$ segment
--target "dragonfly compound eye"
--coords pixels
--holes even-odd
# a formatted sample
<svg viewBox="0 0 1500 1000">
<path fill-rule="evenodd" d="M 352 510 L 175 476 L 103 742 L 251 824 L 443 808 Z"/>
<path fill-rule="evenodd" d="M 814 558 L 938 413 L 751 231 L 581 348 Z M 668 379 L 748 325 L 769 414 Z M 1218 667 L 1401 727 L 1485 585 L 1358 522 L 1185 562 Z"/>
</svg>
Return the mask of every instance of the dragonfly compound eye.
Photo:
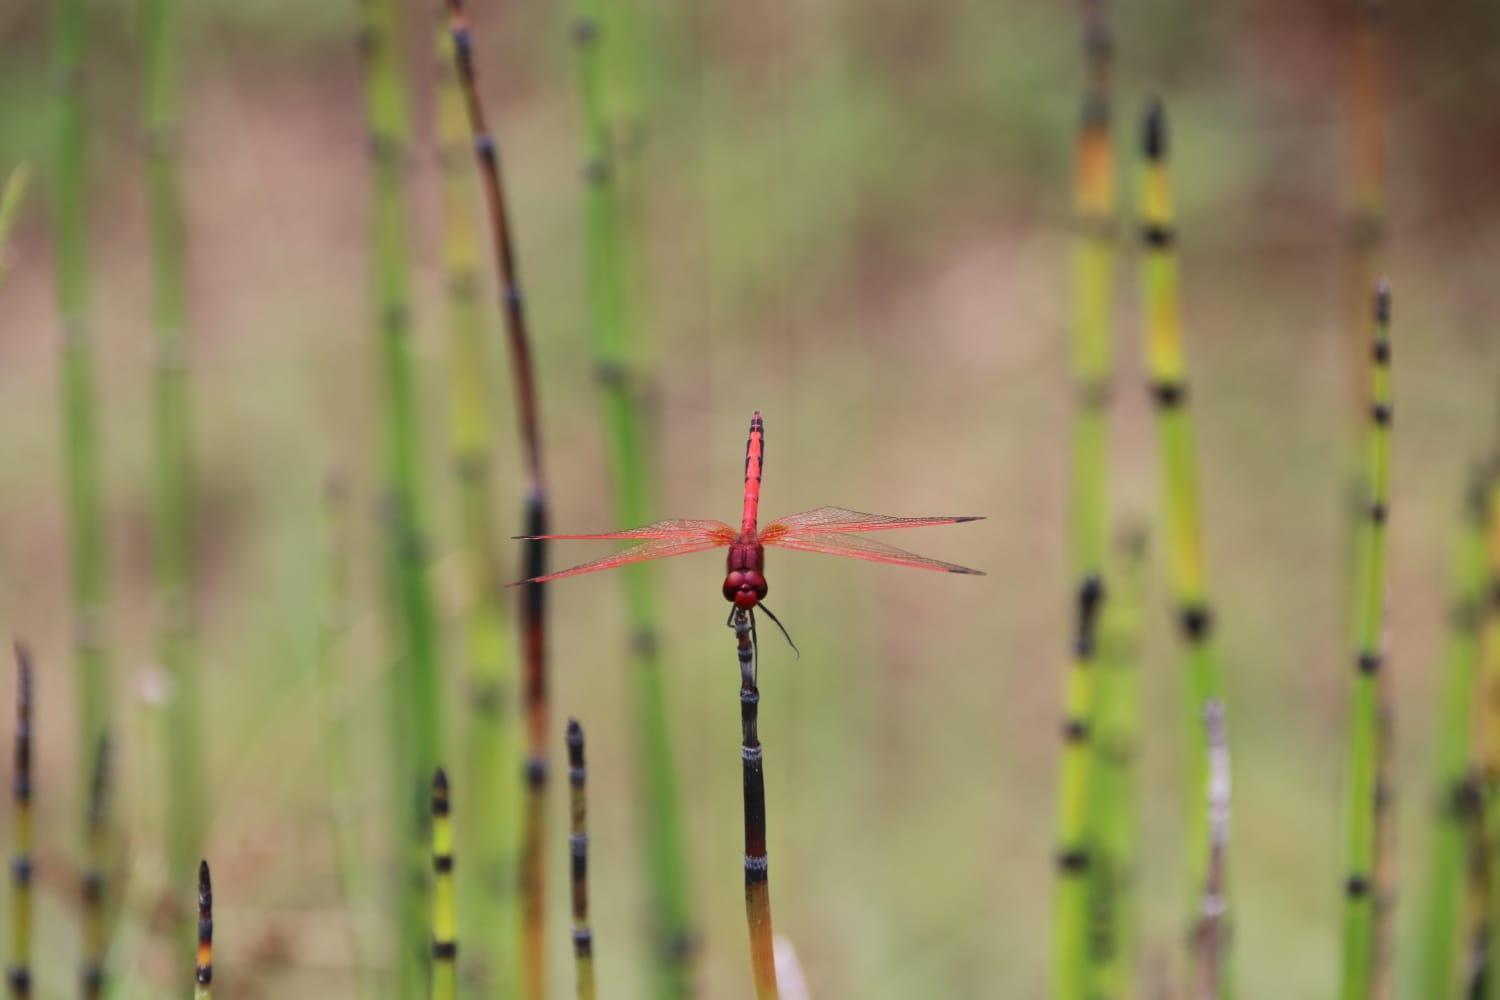
<svg viewBox="0 0 1500 1000">
<path fill-rule="evenodd" d="M 737 595 L 746 584 L 746 573 L 736 570 L 728 573 L 723 584 L 723 595 L 726 600 L 733 602 Z"/>
<path fill-rule="evenodd" d="M 768 592 L 768 585 L 762 574 L 754 570 L 749 570 L 744 573 L 745 578 L 744 585 L 754 592 L 758 599 L 765 597 Z"/>
</svg>

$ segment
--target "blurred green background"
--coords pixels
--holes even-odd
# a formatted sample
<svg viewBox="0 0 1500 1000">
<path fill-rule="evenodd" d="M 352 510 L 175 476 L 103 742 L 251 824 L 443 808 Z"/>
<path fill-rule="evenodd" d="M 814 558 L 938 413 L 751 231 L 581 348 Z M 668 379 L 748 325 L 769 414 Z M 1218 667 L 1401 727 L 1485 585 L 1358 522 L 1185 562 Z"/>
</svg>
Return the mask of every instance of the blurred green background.
<svg viewBox="0 0 1500 1000">
<path fill-rule="evenodd" d="M 1068 644 L 1065 542 L 1067 243 L 1080 55 L 1072 5 L 968 0 L 677 5 L 641 0 L 647 225 L 639 245 L 662 516 L 731 518 L 738 507 L 746 418 L 760 407 L 767 424 L 765 516 L 830 504 L 902 514 L 983 513 L 990 520 L 915 539 L 922 551 L 989 570 L 976 580 L 773 552 L 770 597 L 804 654 L 767 641 L 761 674 L 774 914 L 817 997 L 1042 996 L 1046 991 L 1058 715 Z M 324 481 L 337 472 L 361 510 L 355 572 L 362 614 L 342 642 L 363 756 L 354 802 L 383 823 L 375 364 L 366 290 L 367 175 L 351 4 L 204 0 L 187 8 L 185 162 L 201 522 L 202 649 L 221 984 L 230 996 L 346 996 L 353 981 L 330 844 L 313 667 L 323 600 Z M 1245 997 L 1329 995 L 1336 977 L 1347 661 L 1343 508 L 1349 380 L 1340 338 L 1345 126 L 1339 4 L 1149 1 L 1116 9 L 1122 195 L 1131 193 L 1134 119 L 1147 93 L 1162 93 L 1173 115 L 1188 334 L 1212 577 L 1229 676 L 1234 776 L 1235 970 Z M 1499 12 L 1484 3 L 1393 4 L 1388 268 L 1395 291 L 1396 437 L 1390 612 L 1397 691 L 1402 901 L 1413 901 L 1426 845 L 1436 665 L 1446 607 L 1448 552 L 1466 468 L 1496 442 Z M 40 665 L 40 824 L 42 996 L 72 980 L 74 733 L 47 186 L 52 113 L 48 3 L 11 0 L 0 11 L 0 169 L 31 160 L 37 174 L 0 299 L 0 625 L 34 644 Z M 162 888 L 151 608 L 148 284 L 135 13 L 129 2 L 92 4 L 92 261 L 114 581 L 109 620 L 123 726 L 120 794 L 134 876 Z M 502 144 L 533 323 L 557 529 L 614 528 L 583 310 L 579 101 L 565 5 L 474 3 L 484 90 Z M 716 555 L 662 564 L 673 737 L 688 820 L 703 996 L 748 994 L 741 868 L 738 703 Z M 605 996 L 645 989 L 620 582 L 600 575 L 553 587 L 555 724 L 577 715 L 590 731 L 597 962 Z M 1148 639 L 1143 951 L 1147 996 L 1163 995 L 1181 959 L 1183 689 L 1159 578 Z M 429 6 L 411 4 L 408 37 L 419 122 L 411 160 L 435 584 L 448 623 L 466 600 L 452 557 L 454 500 L 445 449 L 446 344 L 439 305 Z M 1115 507 L 1125 520 L 1154 517 L 1154 456 L 1138 352 L 1132 243 L 1121 237 Z M 179 977 L 137 926 L 126 926 L 120 966 L 128 995 L 156 995 Z M 553 988 L 568 989 L 563 795 L 553 796 Z M 499 401 L 504 527 L 519 524 L 519 468 L 509 396 Z M 575 542 L 553 550 L 559 566 L 603 551 Z"/>
</svg>

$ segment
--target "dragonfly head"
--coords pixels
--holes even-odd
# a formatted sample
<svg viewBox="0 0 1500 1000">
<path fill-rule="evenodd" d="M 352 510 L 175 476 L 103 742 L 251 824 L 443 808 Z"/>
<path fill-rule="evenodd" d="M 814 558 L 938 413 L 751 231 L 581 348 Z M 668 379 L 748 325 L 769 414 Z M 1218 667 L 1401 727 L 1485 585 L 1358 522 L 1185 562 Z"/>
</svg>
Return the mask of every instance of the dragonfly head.
<svg viewBox="0 0 1500 1000">
<path fill-rule="evenodd" d="M 754 608 L 768 593 L 768 585 L 762 573 L 753 569 L 736 569 L 728 572 L 723 585 L 723 592 L 725 599 L 733 603 L 736 607 L 747 610 Z"/>
</svg>

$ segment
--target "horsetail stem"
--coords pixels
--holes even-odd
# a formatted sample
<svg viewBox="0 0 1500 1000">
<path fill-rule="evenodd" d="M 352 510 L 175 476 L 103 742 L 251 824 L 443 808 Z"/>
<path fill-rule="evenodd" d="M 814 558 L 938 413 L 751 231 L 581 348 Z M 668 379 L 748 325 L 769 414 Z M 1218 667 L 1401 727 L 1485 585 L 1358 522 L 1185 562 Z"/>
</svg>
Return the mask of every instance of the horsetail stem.
<svg viewBox="0 0 1500 1000">
<path fill-rule="evenodd" d="M 1360 440 L 1370 402 L 1368 379 L 1364 378 L 1369 290 L 1377 279 L 1385 236 L 1387 133 L 1386 76 L 1386 15 L 1383 0 L 1356 0 L 1351 5 L 1346 69 L 1350 105 L 1346 174 L 1347 252 L 1345 256 L 1346 340 L 1350 357 L 1351 397 L 1354 407 L 1351 423 L 1353 441 Z"/>
<path fill-rule="evenodd" d="M 1471 994 L 1493 1000 L 1500 992 L 1500 977 L 1494 976 L 1495 956 L 1500 953 L 1500 853 L 1500 477 L 1491 480 L 1487 497 L 1486 558 L 1489 591 L 1480 643 L 1481 652 L 1477 752 L 1478 817 L 1471 847 L 1469 898 L 1471 905 L 1474 977 Z"/>
<path fill-rule="evenodd" d="M 1096 578 L 1086 579 L 1077 596 L 1076 627 L 1065 701 L 1064 746 L 1060 772 L 1058 865 L 1053 996 L 1060 998 L 1082 998 L 1088 996 L 1090 911 L 1089 879 L 1091 844 L 1088 838 L 1089 774 L 1092 758 L 1090 725 L 1099 610 L 1104 598 L 1102 583 Z"/>
<path fill-rule="evenodd" d="M 195 1000 L 211 1000 L 213 971 L 213 898 L 210 868 L 206 860 L 200 860 L 198 872 L 198 909 L 195 981 Z"/>
<path fill-rule="evenodd" d="M 527 485 L 523 557 L 523 580 L 546 574 L 546 543 L 537 537 L 547 533 L 548 505 L 542 466 L 538 407 L 530 339 L 502 179 L 498 147 L 488 126 L 478 91 L 469 26 L 460 0 L 447 0 L 455 63 L 463 95 L 490 221 L 491 238 L 515 384 Z M 521 981 L 523 997 L 536 998 L 545 995 L 545 898 L 546 794 L 548 782 L 549 722 L 547 687 L 545 592 L 541 585 L 529 584 L 521 587 L 520 612 L 524 664 L 523 695 L 527 725 L 526 791 L 523 820 L 521 871 L 522 921 Z"/>
<path fill-rule="evenodd" d="M 57 5 L 54 70 L 59 89 L 54 174 L 56 224 L 55 259 L 58 304 L 63 326 L 60 370 L 68 516 L 71 551 L 71 589 L 79 725 L 78 758 L 81 763 L 81 788 L 89 785 L 88 761 L 109 727 L 111 688 L 106 644 L 107 552 L 90 309 L 87 218 L 88 178 L 88 122 L 84 77 L 90 4 L 85 0 L 61 0 Z"/>
<path fill-rule="evenodd" d="M 1452 606 L 1447 644 L 1443 658 L 1437 784 L 1433 817 L 1435 825 L 1423 913 L 1420 962 L 1416 964 L 1412 996 L 1455 996 L 1457 967 L 1463 938 L 1460 929 L 1461 894 L 1469 845 L 1477 820 L 1478 790 L 1472 768 L 1474 705 L 1479 654 L 1479 626 L 1484 614 L 1486 572 L 1486 519 L 1492 470 L 1476 468 L 1471 478 L 1455 550 Z"/>
<path fill-rule="evenodd" d="M 1211 700 L 1204 707 L 1204 725 L 1208 747 L 1208 778 L 1206 792 L 1209 828 L 1209 857 L 1199 920 L 1196 930 L 1199 980 L 1195 995 L 1203 1000 L 1211 1000 L 1220 996 L 1224 989 L 1225 916 L 1227 909 L 1225 882 L 1231 800 L 1231 779 L 1229 767 L 1229 753 L 1222 701 Z"/>
<path fill-rule="evenodd" d="M 1188 405 L 1188 380 L 1182 340 L 1175 220 L 1168 164 L 1167 118 L 1160 100 L 1153 100 L 1146 113 L 1142 135 L 1145 162 L 1140 192 L 1140 215 L 1143 250 L 1146 367 L 1155 404 L 1161 475 L 1161 493 L 1170 583 L 1178 611 L 1180 632 L 1187 647 L 1191 746 L 1189 825 L 1189 872 L 1195 915 L 1205 891 L 1211 848 L 1208 802 L 1209 758 L 1204 714 L 1210 704 L 1224 702 L 1223 669 L 1212 637 L 1213 621 L 1205 579 L 1194 435 Z M 1194 965 L 1203 958 L 1194 944 Z"/>
<path fill-rule="evenodd" d="M 10 951 L 7 978 L 10 997 L 23 998 L 31 996 L 31 949 L 33 904 L 32 811 L 33 774 L 32 750 L 34 678 L 31 656 L 27 647 L 18 642 L 15 646 L 17 666 L 16 713 L 12 785 L 13 798 L 11 861 Z"/>
<path fill-rule="evenodd" d="M 752 971 L 756 994 L 760 1000 L 777 997 L 779 992 L 774 956 L 773 932 L 769 892 L 765 794 L 762 747 L 758 737 L 758 719 L 757 650 L 754 643 L 750 613 L 738 607 L 732 615 L 741 677 L 742 763 L 745 850 L 744 855 L 745 893 Z"/>
<path fill-rule="evenodd" d="M 1137 757 L 1140 738 L 1140 647 L 1145 591 L 1147 544 L 1144 524 L 1126 525 L 1116 546 L 1110 598 L 1099 617 L 1099 654 L 1095 670 L 1089 820 L 1092 831 L 1090 952 L 1094 975 L 1090 996 L 1120 998 L 1132 994 L 1137 962 L 1137 901 L 1139 800 Z"/>
<path fill-rule="evenodd" d="M 1367 461 L 1364 480 L 1369 491 L 1365 526 L 1361 539 L 1356 611 L 1356 670 L 1351 717 L 1348 836 L 1341 995 L 1347 1000 L 1361 1000 L 1374 995 L 1376 968 L 1376 908 L 1374 879 L 1383 804 L 1379 789 L 1379 767 L 1382 738 L 1378 676 L 1383 666 L 1383 617 L 1385 598 L 1385 537 L 1389 506 L 1391 399 L 1390 372 L 1390 293 L 1382 282 L 1374 294 L 1374 323 Z"/>
<path fill-rule="evenodd" d="M 194 627 L 193 558 L 193 485 L 186 291 L 186 230 L 180 177 L 178 11 L 177 0 L 144 0 L 141 10 L 146 72 L 144 120 L 153 272 L 154 384 L 153 417 L 155 439 L 154 552 L 158 609 L 158 654 L 167 679 L 164 724 L 167 865 L 170 871 L 185 871 L 199 854 L 202 817 L 199 738 L 199 678 L 192 652 Z M 186 941 L 186 912 L 174 906 L 170 941 Z"/>
<path fill-rule="evenodd" d="M 443 268 L 450 349 L 449 445 L 456 489 L 461 554 L 468 585 L 468 603 L 462 614 L 466 760 L 470 771 L 462 819 L 469 877 L 459 888 L 461 909 L 471 944 L 465 949 L 464 978 L 494 988 L 513 987 L 516 928 L 514 884 L 518 849 L 514 822 L 521 801 L 519 744 L 514 713 L 515 668 L 503 594 L 506 581 L 493 512 L 498 508 L 493 457 L 496 445 L 491 401 L 496 394 L 482 300 L 481 243 L 473 213 L 474 186 L 467 115 L 445 11 L 439 28 L 436 124 L 441 179 Z"/>
<path fill-rule="evenodd" d="M 81 897 L 83 912 L 81 991 L 85 1000 L 94 1000 L 104 994 L 106 970 L 105 965 L 109 934 L 109 922 L 106 906 L 109 887 L 106 872 L 108 854 L 109 814 L 111 791 L 112 751 L 107 736 L 100 735 L 92 761 L 86 825 L 86 862 L 81 881 Z"/>
<path fill-rule="evenodd" d="M 428 815 L 422 791 L 438 760 L 441 729 L 436 625 L 426 576 L 419 399 L 413 360 L 405 186 L 407 135 L 407 93 L 399 42 L 401 4 L 394 0 L 360 0 L 362 23 L 359 37 L 372 182 L 373 248 L 372 297 L 378 324 L 379 357 L 384 397 L 384 536 L 394 655 L 388 681 L 394 787 L 391 800 L 393 845 L 396 850 L 395 905 L 389 908 L 393 940 L 398 941 L 398 980 L 403 996 L 421 991 L 423 959 L 414 943 L 422 939 L 426 918 L 419 859 L 424 855 Z"/>
<path fill-rule="evenodd" d="M 3 285 L 10 263 L 8 253 L 10 238 L 20 215 L 20 211 L 29 184 L 30 170 L 27 164 L 22 163 L 13 167 L 7 177 L 4 187 L 0 189 L 0 285 Z"/>
<path fill-rule="evenodd" d="M 581 0 L 573 32 L 580 74 L 585 151 L 584 208 L 588 324 L 602 407 L 601 417 L 609 452 L 617 520 L 624 525 L 650 521 L 652 506 L 650 436 L 643 401 L 645 390 L 637 348 L 638 334 L 630 301 L 626 228 L 629 216 L 619 148 L 624 127 L 609 114 L 610 52 L 618 53 L 621 41 L 616 32 L 624 4 L 605 5 L 597 0 Z M 652 906 L 653 966 L 660 994 L 683 997 L 691 992 L 692 917 L 689 910 L 682 817 L 668 723 L 664 672 L 659 640 L 654 568 L 642 562 L 621 568 L 632 638 L 628 646 L 633 663 L 635 731 L 644 778 L 642 815 L 648 832 L 643 836 Z"/>
<path fill-rule="evenodd" d="M 566 732 L 566 744 L 569 758 L 571 891 L 573 927 L 573 944 L 576 974 L 576 990 L 579 1000 L 594 1000 L 596 989 L 593 954 L 593 936 L 589 917 L 587 800 L 585 752 L 585 739 L 582 727 L 575 719 L 569 719 Z"/>
<path fill-rule="evenodd" d="M 454 878 L 454 842 L 450 810 L 449 783 L 443 768 L 438 768 L 433 777 L 431 791 L 431 822 L 433 883 L 431 931 L 432 976 L 430 997 L 434 1000 L 455 1000 L 457 986 L 456 962 L 457 958 L 456 909 Z"/>
<path fill-rule="evenodd" d="M 1093 668 L 1097 614 L 1103 595 L 1108 526 L 1108 412 L 1112 379 L 1113 217 L 1115 193 L 1111 124 L 1112 42 L 1104 0 L 1086 0 L 1082 9 L 1086 80 L 1075 150 L 1075 235 L 1073 243 L 1071 355 L 1075 397 L 1071 447 L 1070 550 L 1076 590 L 1075 646 L 1066 679 L 1064 740 L 1059 776 L 1059 815 L 1060 859 L 1054 920 L 1054 995 L 1061 998 L 1088 996 L 1095 967 L 1094 931 L 1111 934 L 1114 915 L 1096 913 L 1093 903 L 1107 898 L 1095 886 L 1102 873 L 1086 863 L 1095 839 L 1092 779 L 1094 750 L 1090 744 L 1095 712 Z"/>
</svg>

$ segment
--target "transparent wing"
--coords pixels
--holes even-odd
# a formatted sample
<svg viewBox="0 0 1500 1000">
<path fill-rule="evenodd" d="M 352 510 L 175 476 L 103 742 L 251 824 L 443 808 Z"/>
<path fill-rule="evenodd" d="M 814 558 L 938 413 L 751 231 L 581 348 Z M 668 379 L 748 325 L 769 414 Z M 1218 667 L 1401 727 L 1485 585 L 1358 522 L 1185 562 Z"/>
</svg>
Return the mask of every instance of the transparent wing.
<svg viewBox="0 0 1500 1000">
<path fill-rule="evenodd" d="M 668 519 L 657 521 L 641 527 L 617 532 L 578 534 L 552 534 L 537 536 L 514 536 L 519 540 L 543 539 L 548 540 L 671 539 L 697 538 L 705 540 L 714 539 L 715 543 L 727 545 L 734 540 L 736 533 L 728 524 L 715 520 Z"/>
<path fill-rule="evenodd" d="M 760 534 L 760 540 L 767 544 L 786 535 L 814 535 L 877 531 L 905 528 L 954 524 L 983 519 L 978 517 L 964 516 L 901 517 L 861 512 L 839 507 L 827 506 L 782 517 L 768 525 Z"/>
<path fill-rule="evenodd" d="M 563 570 L 511 584 L 515 586 L 525 583 L 542 583 L 573 576 L 610 569 L 629 564 L 719 548 L 726 546 L 733 540 L 733 531 L 726 537 L 718 536 L 706 537 L 702 535 L 674 538 L 656 538 L 645 541 L 607 557 L 603 557 Z"/>
<path fill-rule="evenodd" d="M 860 536 L 829 533 L 811 535 L 785 534 L 773 541 L 762 536 L 762 544 L 785 549 L 842 556 L 876 562 L 951 573 L 971 575 L 985 575 L 982 571 L 914 554 L 876 540 Z"/>
</svg>

